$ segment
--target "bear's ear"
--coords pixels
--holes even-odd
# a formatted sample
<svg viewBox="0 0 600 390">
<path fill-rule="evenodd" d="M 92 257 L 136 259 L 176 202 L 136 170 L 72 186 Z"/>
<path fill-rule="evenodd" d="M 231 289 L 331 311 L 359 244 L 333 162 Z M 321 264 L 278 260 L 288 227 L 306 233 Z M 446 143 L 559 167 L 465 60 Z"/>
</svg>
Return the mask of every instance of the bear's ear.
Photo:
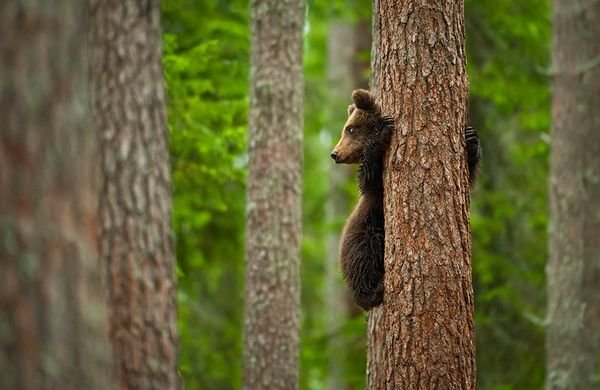
<svg viewBox="0 0 600 390">
<path fill-rule="evenodd" d="M 356 108 L 364 110 L 373 110 L 376 106 L 376 101 L 375 96 L 368 91 L 363 89 L 358 89 L 353 91 L 352 96 L 352 100 Z"/>
<path fill-rule="evenodd" d="M 348 106 L 348 115 L 349 117 L 352 113 L 356 108 L 357 107 L 353 104 L 352 104 Z"/>
</svg>

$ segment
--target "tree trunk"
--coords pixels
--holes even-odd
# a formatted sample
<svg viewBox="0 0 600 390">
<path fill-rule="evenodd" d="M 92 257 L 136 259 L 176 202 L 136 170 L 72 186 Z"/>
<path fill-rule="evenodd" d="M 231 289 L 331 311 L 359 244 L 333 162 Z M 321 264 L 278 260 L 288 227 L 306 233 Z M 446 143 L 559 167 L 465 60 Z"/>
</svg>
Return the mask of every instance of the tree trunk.
<svg viewBox="0 0 600 390">
<path fill-rule="evenodd" d="M 0 330 L 0 389 L 113 389 L 107 338 L 105 301 L 101 291 L 98 232 L 97 191 L 98 178 L 95 135 L 89 125 L 85 23 L 86 3 L 78 0 L 56 0 L 51 8 L 43 1 L 3 0 L 0 5 L 0 116 L 2 123 L 0 134 Z"/>
<path fill-rule="evenodd" d="M 598 360 L 600 356 L 600 212 L 600 110 L 600 23 L 600 2 L 590 2 L 586 7 L 579 2 L 554 0 L 554 38 L 552 51 L 553 87 L 552 111 L 553 131 L 551 161 L 549 261 L 547 269 L 548 303 L 547 354 L 547 389 L 598 389 Z"/>
<path fill-rule="evenodd" d="M 129 389 L 172 389 L 178 387 L 176 310 L 174 273 L 175 262 L 171 226 L 171 191 L 163 79 L 161 60 L 161 35 L 159 2 L 155 0 L 92 0 L 91 12 L 92 34 L 92 75 L 94 119 L 102 150 L 102 168 L 103 178 L 100 202 L 102 225 L 102 241 L 101 254 L 108 271 L 110 322 L 110 333 L 121 387 Z"/>
<path fill-rule="evenodd" d="M 434 1 L 380 0 L 374 2 L 374 89 L 380 93 L 383 112 L 395 118 L 395 130 L 387 156 L 384 176 L 385 198 L 385 292 L 383 305 L 372 311 L 369 318 L 368 385 L 370 389 L 475 389 L 475 355 L 471 266 L 471 244 L 469 220 L 469 189 L 464 136 L 467 95 L 465 65 L 463 1 Z"/>
<path fill-rule="evenodd" d="M 249 161 L 247 192 L 245 337 L 244 366 L 244 384 L 247 389 L 294 389 L 298 387 L 298 361 L 300 293 L 299 274 L 299 250 L 301 230 L 301 178 L 302 172 L 303 92 L 302 61 L 304 16 L 304 2 L 300 0 L 252 0 L 251 5 L 251 92 L 248 147 Z"/>
</svg>

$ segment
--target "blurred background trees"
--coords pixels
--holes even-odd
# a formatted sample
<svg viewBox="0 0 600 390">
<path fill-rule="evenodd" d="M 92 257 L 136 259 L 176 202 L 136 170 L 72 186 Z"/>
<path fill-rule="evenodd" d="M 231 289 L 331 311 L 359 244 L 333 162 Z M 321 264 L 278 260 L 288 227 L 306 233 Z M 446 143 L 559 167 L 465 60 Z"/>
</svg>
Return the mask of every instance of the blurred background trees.
<svg viewBox="0 0 600 390">
<path fill-rule="evenodd" d="M 598 373 L 600 354 L 600 123 L 600 25 L 596 22 L 600 16 L 600 3 L 594 2 L 583 5 L 563 0 L 555 0 L 553 4 L 552 87 L 552 137 L 550 201 L 549 257 L 547 266 L 548 322 L 546 343 L 547 363 L 546 389 L 587 389 L 598 388 L 600 381 Z"/>
<path fill-rule="evenodd" d="M 0 117 L 3 123 L 0 129 L 0 314 L 0 389 L 82 388 L 91 389 L 113 389 L 111 352 L 108 346 L 105 297 L 102 293 L 99 256 L 98 174 L 97 138 L 90 119 L 86 42 L 87 30 L 87 7 L 80 0 L 59 0 L 49 7 L 46 2 L 9 0 L 0 2 Z"/>
<path fill-rule="evenodd" d="M 109 312 L 109 332 L 118 381 L 123 388 L 134 389 L 152 388 L 173 389 L 178 387 L 179 379 L 177 373 L 178 344 L 175 273 L 175 257 L 171 224 L 171 185 L 162 58 L 161 14 L 158 1 L 133 0 L 90 1 L 90 50 L 92 110 L 101 157 L 100 215 L 101 237 L 101 261 L 107 274 L 106 283 Z"/>
<path fill-rule="evenodd" d="M 304 95 L 303 68 L 303 39 L 305 4 L 303 0 L 252 0 L 251 7 L 250 103 L 248 134 L 248 172 L 246 205 L 244 345 L 244 389 L 297 389 L 299 385 L 300 279 L 300 245 L 302 233 L 301 223 L 303 115 Z"/>
<path fill-rule="evenodd" d="M 0 382 L 1 389 L 74 388 L 148 388 L 174 389 L 179 386 L 174 272 L 175 264 L 171 225 L 171 187 L 162 59 L 159 1 L 132 0 L 111 2 L 62 0 L 56 2 L 11 0 L 0 4 L 1 35 L 1 118 L 6 121 L 0 132 L 0 207 L 1 212 L 0 266 L 2 281 L 0 291 L 0 362 L 6 371 Z"/>
<path fill-rule="evenodd" d="M 465 15 L 470 99 L 469 124 L 477 128 L 485 150 L 482 171 L 472 199 L 473 259 L 476 308 L 478 379 L 480 389 L 537 389 L 544 384 L 544 353 L 545 281 L 549 132 L 548 55 L 551 23 L 548 1 L 465 0 Z M 243 287 L 243 231 L 247 157 L 245 153 L 249 78 L 249 10 L 247 1 L 193 0 L 169 0 L 162 2 L 165 54 L 163 59 L 167 83 L 174 193 L 174 223 L 177 241 L 179 320 L 181 336 L 180 370 L 187 388 L 223 389 L 241 387 Z M 335 276 L 328 269 L 331 260 L 326 257 L 327 235 L 338 233 L 348 212 L 332 210 L 330 199 L 335 196 L 353 206 L 356 193 L 352 172 L 340 182 L 331 179 L 329 153 L 342 127 L 349 98 L 337 94 L 353 88 L 332 80 L 333 55 L 335 25 L 344 24 L 358 32 L 344 36 L 342 47 L 353 46 L 355 62 L 368 64 L 370 49 L 357 42 L 369 35 L 370 28 L 358 27 L 370 18 L 371 1 L 316 1 L 308 1 L 305 29 L 305 117 L 302 266 L 301 363 L 301 389 L 325 389 L 335 371 L 341 387 L 364 388 L 366 345 L 366 316 L 344 307 L 330 295 Z M 369 68 L 357 66 L 359 77 L 369 77 Z"/>
</svg>

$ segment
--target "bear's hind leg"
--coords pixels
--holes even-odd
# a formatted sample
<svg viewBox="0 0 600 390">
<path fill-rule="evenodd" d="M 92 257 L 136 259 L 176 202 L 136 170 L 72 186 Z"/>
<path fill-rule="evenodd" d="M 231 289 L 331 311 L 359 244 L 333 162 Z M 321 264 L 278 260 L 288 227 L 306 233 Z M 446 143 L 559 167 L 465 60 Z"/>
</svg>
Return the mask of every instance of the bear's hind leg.
<svg viewBox="0 0 600 390">
<path fill-rule="evenodd" d="M 384 267 L 383 263 L 384 247 L 384 241 L 383 226 L 374 226 L 367 223 L 360 231 L 346 238 L 342 248 L 341 257 L 342 273 L 346 281 L 352 292 L 354 301 L 366 311 L 381 304 L 383 300 L 383 292 Z"/>
<path fill-rule="evenodd" d="M 383 283 L 383 276 L 382 274 L 374 289 L 370 286 L 365 286 L 361 288 L 353 289 L 353 298 L 356 303 L 357 304 L 366 311 L 370 310 L 374 307 L 379 306 L 383 301 L 384 286 Z M 374 280 L 370 280 L 371 283 Z"/>
</svg>

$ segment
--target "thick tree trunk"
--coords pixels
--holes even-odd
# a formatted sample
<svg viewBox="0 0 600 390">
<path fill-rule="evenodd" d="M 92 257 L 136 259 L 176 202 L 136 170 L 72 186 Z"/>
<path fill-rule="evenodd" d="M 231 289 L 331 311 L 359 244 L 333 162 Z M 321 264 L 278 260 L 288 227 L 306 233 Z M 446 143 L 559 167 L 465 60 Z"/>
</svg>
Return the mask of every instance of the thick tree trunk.
<svg viewBox="0 0 600 390">
<path fill-rule="evenodd" d="M 547 269 L 548 303 L 547 358 L 547 389 L 598 389 L 598 360 L 600 356 L 600 135 L 600 26 L 600 2 L 586 4 L 564 0 L 554 0 L 554 37 L 552 53 L 553 87 L 552 113 L 553 127 L 551 162 L 549 262 Z"/>
<path fill-rule="evenodd" d="M 56 0 L 51 8 L 43 1 L 3 0 L 0 4 L 0 157 L 0 343 L 0 389 L 113 389 L 107 335 L 107 322 L 104 296 L 100 293 L 102 268 L 99 263 L 97 196 L 98 178 L 95 135 L 89 125 L 85 23 L 86 3 L 78 0 Z"/>
<path fill-rule="evenodd" d="M 374 2 L 374 89 L 380 93 L 383 112 L 392 115 L 397 123 L 387 156 L 384 178 L 385 196 L 385 292 L 383 305 L 372 311 L 369 317 L 368 386 L 372 389 L 475 389 L 475 355 L 471 266 L 471 244 L 469 220 L 469 189 L 464 136 L 467 95 L 462 0 L 436 1 L 379 0 Z"/>
<path fill-rule="evenodd" d="M 299 270 L 299 250 L 301 230 L 301 177 L 302 173 L 303 91 L 302 62 L 304 15 L 304 2 L 300 0 L 252 0 L 251 5 L 251 93 L 248 147 L 249 163 L 247 198 L 246 253 L 246 281 L 244 381 L 246 389 L 293 389 L 298 387 L 299 323 L 300 297 Z"/>
<path fill-rule="evenodd" d="M 172 389 L 178 387 L 176 311 L 174 269 L 175 264 L 171 225 L 171 192 L 163 79 L 161 60 L 161 35 L 159 2 L 155 0 L 93 0 L 91 11 L 92 35 L 92 72 L 94 118 L 102 149 L 102 168 L 103 178 L 100 207 L 102 222 L 102 243 L 101 254 L 108 270 L 110 333 L 121 387 L 131 389 Z"/>
</svg>

